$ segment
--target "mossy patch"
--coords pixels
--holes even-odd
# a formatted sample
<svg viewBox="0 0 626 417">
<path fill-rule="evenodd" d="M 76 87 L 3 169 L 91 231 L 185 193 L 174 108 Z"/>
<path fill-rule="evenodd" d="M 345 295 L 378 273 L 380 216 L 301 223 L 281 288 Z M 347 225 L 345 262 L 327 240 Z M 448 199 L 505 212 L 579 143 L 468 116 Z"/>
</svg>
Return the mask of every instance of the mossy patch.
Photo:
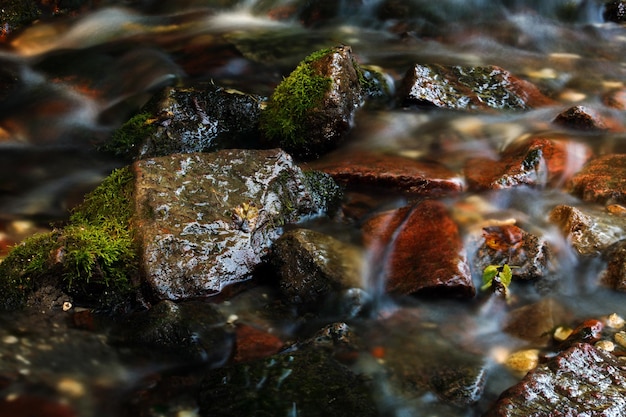
<svg viewBox="0 0 626 417">
<path fill-rule="evenodd" d="M 308 135 L 306 121 L 309 111 L 321 105 L 324 97 L 331 87 L 333 79 L 319 75 L 313 67 L 312 63 L 333 52 L 333 49 L 323 49 L 312 54 L 305 58 L 292 73 L 279 84 L 270 98 L 260 120 L 261 128 L 269 139 L 277 142 L 287 149 L 303 143 Z"/>
<path fill-rule="evenodd" d="M 0 287 L 2 291 L 1 308 L 14 309 L 23 306 L 28 293 L 34 290 L 45 277 L 51 277 L 65 291 L 88 303 L 103 307 L 112 302 L 126 298 L 133 291 L 132 278 L 138 271 L 137 253 L 130 224 L 133 211 L 132 207 L 133 175 L 129 168 L 123 168 L 113 172 L 96 190 L 86 196 L 84 203 L 74 210 L 67 225 L 63 228 L 28 238 L 21 244 L 15 247 L 0 265 Z"/>
<path fill-rule="evenodd" d="M 113 156 L 126 158 L 130 160 L 137 154 L 137 150 L 144 140 L 156 132 L 157 126 L 153 122 L 151 113 L 143 112 L 132 117 L 111 135 L 111 138 L 104 144 L 100 146 L 100 150 Z"/>
</svg>

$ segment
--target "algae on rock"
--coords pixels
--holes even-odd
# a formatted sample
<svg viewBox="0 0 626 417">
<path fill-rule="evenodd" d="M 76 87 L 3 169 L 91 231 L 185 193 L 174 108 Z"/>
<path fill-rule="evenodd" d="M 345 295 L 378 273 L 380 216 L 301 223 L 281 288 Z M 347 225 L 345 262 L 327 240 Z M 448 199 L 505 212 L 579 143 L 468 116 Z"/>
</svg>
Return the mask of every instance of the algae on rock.
<svg viewBox="0 0 626 417">
<path fill-rule="evenodd" d="M 380 84 L 380 79 L 374 80 L 369 71 L 364 72 L 356 61 L 349 46 L 340 46 L 314 52 L 302 61 L 293 72 L 277 86 L 261 116 L 260 125 L 262 131 L 268 140 L 298 157 L 309 158 L 318 156 L 335 147 L 351 128 L 356 110 L 363 104 L 366 95 L 373 96 L 373 88 Z"/>
<path fill-rule="evenodd" d="M 138 270 L 135 244 L 129 227 L 133 211 L 131 198 L 133 183 L 133 173 L 126 167 L 113 172 L 99 187 L 85 197 L 85 201 L 73 211 L 68 223 L 65 227 L 31 237 L 13 249 L 6 259 L 0 264 L 0 288 L 3 294 L 0 303 L 1 309 L 15 309 L 24 306 L 27 296 L 38 288 L 44 280 L 53 280 L 66 292 L 85 302 L 107 308 L 109 303 L 120 301 L 129 295 L 133 289 L 132 278 Z"/>
</svg>

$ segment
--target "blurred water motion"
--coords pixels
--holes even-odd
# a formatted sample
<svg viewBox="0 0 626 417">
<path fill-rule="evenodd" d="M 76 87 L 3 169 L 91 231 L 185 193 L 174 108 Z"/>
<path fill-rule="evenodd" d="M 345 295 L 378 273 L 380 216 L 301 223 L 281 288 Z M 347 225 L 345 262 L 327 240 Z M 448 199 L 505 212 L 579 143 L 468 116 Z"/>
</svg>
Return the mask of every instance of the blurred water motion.
<svg viewBox="0 0 626 417">
<path fill-rule="evenodd" d="M 574 104 L 585 103 L 625 124 L 624 112 L 606 107 L 602 98 L 612 90 L 624 87 L 625 27 L 601 21 L 603 0 L 471 0 L 414 1 L 346 0 L 331 2 L 246 0 L 238 1 L 181 0 L 173 2 L 145 0 L 132 2 L 134 7 L 101 7 L 77 17 L 42 20 L 12 35 L 0 51 L 0 222 L 33 219 L 44 224 L 68 217 L 68 210 L 113 169 L 128 163 L 95 152 L 95 148 L 159 89 L 186 80 L 212 80 L 218 85 L 265 96 L 308 54 L 322 47 L 349 44 L 362 63 L 378 67 L 397 83 L 412 64 L 499 65 L 519 77 L 531 81 L 556 102 L 555 106 L 521 113 L 488 114 L 378 107 L 362 109 L 342 152 L 368 150 L 439 162 L 459 173 L 468 158 L 480 156 L 495 160 L 505 146 L 537 133 L 554 139 L 565 135 L 602 153 L 626 152 L 624 133 L 603 131 L 585 132 L 569 130 L 550 123 L 560 111 Z M 481 226 L 483 220 L 505 221 L 513 217 L 549 241 L 556 252 L 556 271 L 548 289 L 562 298 L 561 302 L 580 315 L 602 314 L 623 309 L 623 297 L 597 288 L 598 263 L 578 260 L 567 243 L 545 217 L 553 205 L 577 202 L 575 198 L 562 191 L 538 187 L 464 195 L 446 202 L 462 213 L 457 216 L 465 231 Z M 495 356 L 489 345 L 520 343 L 502 334 L 497 307 L 490 303 L 475 311 L 457 303 L 431 303 L 421 301 L 419 326 L 461 323 L 449 337 L 481 339 L 484 354 Z M 442 409 L 434 396 L 425 396 L 410 406 L 389 395 L 389 412 L 406 416 L 424 409 L 458 416 L 475 415 L 474 410 Z M 380 296 L 380 315 L 392 314 L 398 306 L 383 296 L 384 273 L 370 264 L 369 288 Z M 491 394 L 496 396 L 512 379 L 496 375 Z M 380 202 L 380 210 L 406 202 L 386 195 Z M 528 303 L 543 298 L 542 289 L 528 289 Z M 576 149 L 571 149 L 571 169 L 578 166 Z M 226 307 L 241 315 L 241 311 L 234 303 Z M 118 376 L 108 379 L 113 386 L 123 379 Z M 388 389 L 387 380 L 379 379 L 381 390 Z"/>
</svg>

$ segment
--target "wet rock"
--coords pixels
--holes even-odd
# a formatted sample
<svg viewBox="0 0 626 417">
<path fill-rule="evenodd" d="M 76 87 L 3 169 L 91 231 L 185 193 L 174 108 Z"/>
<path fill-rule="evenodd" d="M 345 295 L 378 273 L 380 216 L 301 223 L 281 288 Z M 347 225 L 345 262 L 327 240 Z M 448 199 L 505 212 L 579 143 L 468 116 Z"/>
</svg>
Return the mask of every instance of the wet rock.
<svg viewBox="0 0 626 417">
<path fill-rule="evenodd" d="M 513 278 L 527 280 L 541 278 L 546 274 L 550 259 L 550 250 L 547 242 L 543 239 L 527 232 L 515 225 L 503 225 L 499 226 L 491 226 L 483 228 L 480 236 L 474 236 L 469 243 L 469 247 L 477 248 L 470 259 L 476 275 L 480 277 L 487 266 L 508 264 L 512 267 Z"/>
<path fill-rule="evenodd" d="M 473 158 L 467 161 L 465 168 L 466 179 L 470 188 L 481 189 L 503 189 L 522 185 L 539 186 L 553 185 L 557 186 L 566 182 L 576 173 L 591 156 L 591 151 L 589 147 L 583 144 L 566 140 L 538 137 L 534 137 L 519 143 L 515 143 L 505 149 L 499 160 L 484 158 Z"/>
<path fill-rule="evenodd" d="M 599 113 L 585 106 L 574 106 L 567 109 L 562 112 L 554 119 L 553 123 L 569 128 L 584 131 L 598 131 L 607 130 L 608 128 L 606 121 L 601 116 Z"/>
<path fill-rule="evenodd" d="M 286 299 L 291 303 L 298 304 L 308 304 L 317 303 L 332 295 L 336 295 L 343 290 L 363 287 L 363 254 L 360 248 L 350 244 L 342 242 L 328 235 L 308 229 L 296 229 L 288 231 L 276 241 L 272 249 L 271 261 L 279 273 L 281 291 Z"/>
<path fill-rule="evenodd" d="M 601 277 L 601 282 L 608 287 L 621 292 L 626 292 L 626 241 L 622 240 L 609 247 L 603 256 L 607 261 L 607 266 Z"/>
<path fill-rule="evenodd" d="M 442 165 L 433 162 L 419 161 L 403 157 L 379 153 L 359 152 L 355 151 L 339 156 L 331 155 L 327 158 L 323 158 L 312 163 L 309 166 L 327 173 L 340 183 L 348 185 L 360 185 L 377 186 L 420 195 L 439 196 L 462 191 L 464 186 L 462 178 Z"/>
<path fill-rule="evenodd" d="M 564 205 L 559 205 L 552 210 L 549 217 L 551 222 L 555 223 L 576 251 L 582 255 L 592 255 L 599 254 L 611 245 L 624 237 L 624 223 L 621 217 L 616 217 L 606 213 L 587 209 L 583 212 L 582 210 L 575 207 Z"/>
<path fill-rule="evenodd" d="M 180 153 L 203 152 L 226 148 L 240 148 L 258 146 L 257 139 L 258 121 L 263 101 L 261 97 L 222 88 L 210 83 L 186 87 L 168 87 L 142 110 L 151 115 L 149 124 L 152 128 L 141 144 L 138 157 L 143 158 Z"/>
<path fill-rule="evenodd" d="M 626 154 L 613 154 L 598 157 L 593 159 L 586 165 L 571 179 L 570 188 L 571 192 L 586 201 L 605 204 L 612 203 L 626 203 Z"/>
<path fill-rule="evenodd" d="M 174 300 L 215 294 L 223 290 L 225 286 L 247 280 L 275 240 L 282 234 L 282 226 L 300 220 L 304 217 L 325 213 L 333 195 L 320 195 L 321 178 L 302 173 L 287 154 L 279 150 L 250 151 L 246 150 L 225 150 L 210 154 L 181 154 L 138 161 L 134 166 L 137 178 L 135 202 L 138 212 L 137 231 L 140 237 L 140 251 L 144 277 L 158 298 Z M 328 193 L 334 187 L 322 187 L 322 193 Z"/>
<path fill-rule="evenodd" d="M 261 129 L 271 143 L 279 143 L 281 148 L 299 157 L 310 158 L 320 155 L 337 146 L 338 143 L 351 128 L 356 110 L 362 105 L 364 97 L 361 84 L 363 75 L 349 46 L 342 46 L 319 51 L 304 59 L 296 69 L 275 89 L 261 117 Z"/>
<path fill-rule="evenodd" d="M 613 0 L 605 3 L 603 13 L 603 17 L 605 21 L 610 22 L 621 23 L 626 22 L 626 2 L 619 0 Z"/>
<path fill-rule="evenodd" d="M 236 341 L 235 346 L 235 354 L 233 359 L 235 363 L 247 362 L 268 357 L 278 353 L 284 344 L 282 340 L 275 336 L 267 332 L 252 326 L 244 324 L 238 324 L 235 328 Z"/>
<path fill-rule="evenodd" d="M 505 391 L 484 417 L 521 417 L 545 415 L 577 416 L 581 415 L 606 416 L 623 416 L 626 412 L 626 366 L 609 353 L 599 350 L 588 344 L 577 344 L 549 361 L 548 363 L 542 364 L 526 375 L 521 382 Z"/>
<path fill-rule="evenodd" d="M 555 328 L 559 325 L 567 322 L 569 317 L 567 310 L 554 299 L 547 298 L 537 302 L 516 309 L 510 312 L 505 320 L 504 331 L 516 337 L 534 343 L 546 345 L 550 340 L 551 334 Z"/>
<path fill-rule="evenodd" d="M 199 302 L 185 302 L 177 304 L 167 300 L 159 303 L 147 311 L 136 313 L 127 317 L 112 330 L 109 340 L 115 345 L 131 347 L 141 357 L 159 357 L 159 355 L 168 355 L 169 360 L 180 361 L 193 361 L 206 363 L 214 365 L 222 365 L 229 359 L 232 353 L 234 344 L 234 336 L 225 324 L 225 318 L 210 304 Z"/>
<path fill-rule="evenodd" d="M 418 398 L 432 392 L 441 399 L 456 406 L 466 406 L 478 401 L 483 391 L 486 380 L 486 363 L 483 357 L 465 351 L 446 337 L 440 329 L 424 326 L 413 311 L 404 308 L 391 316 L 372 325 L 364 339 L 373 355 L 383 361 L 384 372 L 388 377 L 391 384 L 407 398 Z"/>
<path fill-rule="evenodd" d="M 592 345 L 601 339 L 604 325 L 600 320 L 594 319 L 588 319 L 583 322 L 573 329 L 571 333 L 564 341 L 560 343 L 559 347 L 562 351 L 579 343 L 584 343 Z"/>
<path fill-rule="evenodd" d="M 482 67 L 471 67 L 447 66 L 435 64 L 425 65 L 418 64 L 409 70 L 405 76 L 398 93 L 403 105 L 416 105 L 422 107 L 434 107 L 461 110 L 507 110 L 521 110 L 550 104 L 551 100 L 541 94 L 535 86 L 528 82 L 517 78 L 505 70 L 496 66 Z"/>
<path fill-rule="evenodd" d="M 363 226 L 364 241 L 374 255 L 373 264 L 386 279 L 386 290 L 391 293 L 402 294 L 436 293 L 467 297 L 474 297 L 475 291 L 457 225 L 451 217 L 446 207 L 440 202 L 427 200 L 416 205 L 382 213 L 371 218 Z"/>
<path fill-rule="evenodd" d="M 264 360 L 235 365 L 213 370 L 207 373 L 200 389 L 199 400 L 200 407 L 199 414 L 204 417 L 282 415 L 296 415 L 304 417 L 341 416 L 378 416 L 377 408 L 372 398 L 369 385 L 364 378 L 356 374 L 324 352 L 308 349 L 273 356 Z"/>
</svg>

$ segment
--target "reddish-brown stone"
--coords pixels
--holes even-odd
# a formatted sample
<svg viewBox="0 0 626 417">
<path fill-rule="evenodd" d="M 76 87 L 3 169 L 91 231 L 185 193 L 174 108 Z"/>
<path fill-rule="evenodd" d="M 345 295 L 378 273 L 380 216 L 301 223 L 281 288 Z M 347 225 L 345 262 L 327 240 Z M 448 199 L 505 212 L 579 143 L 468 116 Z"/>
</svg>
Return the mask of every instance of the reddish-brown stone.
<svg viewBox="0 0 626 417">
<path fill-rule="evenodd" d="M 509 146 L 503 153 L 500 160 L 494 160 L 486 158 L 474 158 L 467 161 L 465 168 L 466 179 L 469 187 L 477 189 L 503 189 L 522 185 L 539 186 L 551 185 L 557 186 L 566 182 L 578 171 L 591 156 L 591 150 L 587 145 L 572 141 L 537 136 L 528 139 L 521 143 Z"/>
<path fill-rule="evenodd" d="M 347 154 L 335 155 L 311 163 L 308 167 L 328 173 L 338 182 L 351 185 L 364 184 L 384 187 L 406 192 L 432 196 L 460 192 L 463 188 L 463 183 L 461 178 L 453 172 L 442 165 L 432 162 L 419 161 L 394 155 L 368 152 L 352 152 Z"/>
<path fill-rule="evenodd" d="M 568 108 L 555 117 L 553 123 L 572 129 L 580 131 L 608 131 L 619 132 L 624 130 L 623 124 L 615 118 L 588 107 L 579 105 Z"/>
<path fill-rule="evenodd" d="M 626 154 L 614 154 L 601 156 L 592 160 L 571 179 L 570 187 L 570 191 L 579 196 L 586 201 L 602 203 L 626 203 Z"/>
<path fill-rule="evenodd" d="M 278 353 L 284 344 L 279 338 L 258 328 L 243 324 L 238 324 L 235 331 L 236 337 L 236 343 L 234 361 L 238 363 L 245 362 L 265 358 Z"/>
<path fill-rule="evenodd" d="M 621 240 L 610 247 L 603 256 L 607 261 L 607 265 L 606 269 L 602 275 L 601 280 L 602 283 L 612 289 L 622 292 L 626 292 L 626 240 Z"/>
<path fill-rule="evenodd" d="M 464 297 L 471 297 L 475 295 L 475 289 L 473 285 L 457 224 L 453 221 L 446 207 L 440 202 L 427 200 L 412 207 L 406 207 L 373 217 L 364 226 L 364 240 L 378 258 L 375 262 L 381 265 L 386 279 L 386 292 L 399 294 L 432 293 L 441 293 Z"/>
</svg>

